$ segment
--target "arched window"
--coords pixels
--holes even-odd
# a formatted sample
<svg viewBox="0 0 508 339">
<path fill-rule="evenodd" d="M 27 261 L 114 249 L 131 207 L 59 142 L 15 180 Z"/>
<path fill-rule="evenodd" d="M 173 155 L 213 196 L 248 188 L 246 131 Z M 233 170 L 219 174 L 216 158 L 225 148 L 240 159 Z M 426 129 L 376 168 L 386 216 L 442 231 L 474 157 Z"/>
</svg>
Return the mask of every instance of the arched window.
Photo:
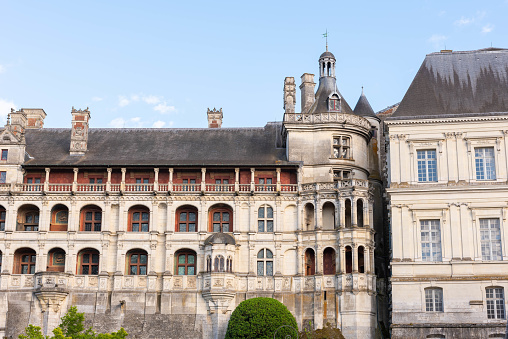
<svg viewBox="0 0 508 339">
<path fill-rule="evenodd" d="M 221 255 L 217 255 L 214 260 L 214 272 L 224 272 L 224 257 Z"/>
<path fill-rule="evenodd" d="M 228 256 L 227 260 L 226 261 L 226 272 L 230 272 L 231 274 L 232 270 L 232 262 L 233 260 L 231 256 Z"/>
<path fill-rule="evenodd" d="M 267 249 L 263 249 L 258 252 L 257 257 L 257 275 L 260 276 L 273 276 L 273 254 L 271 250 Z"/>
<path fill-rule="evenodd" d="M 305 231 L 314 230 L 315 226 L 314 219 L 314 205 L 310 203 L 307 203 L 305 206 L 305 221 L 304 219 L 305 225 Z"/>
<path fill-rule="evenodd" d="M 345 202 L 345 225 L 346 227 L 350 227 L 352 226 L 351 209 L 351 201 L 350 199 L 346 199 Z"/>
<path fill-rule="evenodd" d="M 364 248 L 363 246 L 359 246 L 358 249 L 358 272 L 361 273 L 365 273 L 364 253 Z"/>
<path fill-rule="evenodd" d="M 440 288 L 426 288 L 425 291 L 425 299 L 426 311 L 429 312 L 443 312 L 443 290 Z"/>
<path fill-rule="evenodd" d="M 6 211 L 6 209 L 4 207 L 0 206 L 0 231 L 5 231 Z"/>
<path fill-rule="evenodd" d="M 67 231 L 68 225 L 68 218 L 69 212 L 68 208 L 64 205 L 61 204 L 57 204 L 52 208 L 51 213 L 50 231 Z"/>
<path fill-rule="evenodd" d="M 215 206 L 210 209 L 210 216 L 209 214 L 210 221 L 210 225 L 209 232 L 232 232 L 232 226 L 233 222 L 232 217 L 233 214 L 231 208 L 226 206 L 220 205 L 219 206 Z"/>
<path fill-rule="evenodd" d="M 81 208 L 80 219 L 80 231 L 97 231 L 97 232 L 101 231 L 102 221 L 102 210 L 98 207 L 94 205 L 89 205 Z"/>
<path fill-rule="evenodd" d="M 197 230 L 198 216 L 198 212 L 197 208 L 190 206 L 184 206 L 177 209 L 176 214 L 176 232 L 196 232 Z"/>
<path fill-rule="evenodd" d="M 336 265 L 335 260 L 336 262 L 335 255 L 335 251 L 332 247 L 328 247 L 324 250 L 323 255 L 323 274 L 328 275 L 334 275 L 336 272 Z"/>
<path fill-rule="evenodd" d="M 273 226 L 273 208 L 268 205 L 262 205 L 258 210 L 258 232 L 272 232 L 274 231 Z"/>
<path fill-rule="evenodd" d="M 333 230 L 335 227 L 335 205 L 331 202 L 327 202 L 323 205 L 322 212 L 322 217 L 323 229 L 328 230 Z"/>
<path fill-rule="evenodd" d="M 35 274 L 36 256 L 36 252 L 29 248 L 17 249 L 14 255 L 14 266 L 13 270 L 14 274 Z"/>
<path fill-rule="evenodd" d="M 352 250 L 350 246 L 346 246 L 345 249 L 345 259 L 346 269 L 346 273 L 352 273 Z"/>
<path fill-rule="evenodd" d="M 98 251 L 94 249 L 84 249 L 79 252 L 78 257 L 77 270 L 77 274 L 84 275 L 98 275 L 99 271 L 99 262 L 100 256 Z"/>
<path fill-rule="evenodd" d="M 189 250 L 180 250 L 175 254 L 177 275 L 196 275 L 196 252 Z"/>
<path fill-rule="evenodd" d="M 362 199 L 358 199 L 356 203 L 357 205 L 357 226 L 362 227 L 364 226 L 363 211 L 364 210 L 363 201 Z"/>
<path fill-rule="evenodd" d="M 66 255 L 65 251 L 60 248 L 55 248 L 51 250 L 50 250 L 48 254 L 46 271 L 51 272 L 64 272 L 65 268 L 65 261 Z"/>
<path fill-rule="evenodd" d="M 148 256 L 146 251 L 138 249 L 134 250 L 130 250 L 127 254 L 126 258 L 127 264 L 127 269 L 128 275 L 147 275 L 147 266 Z"/>
<path fill-rule="evenodd" d="M 18 212 L 17 221 L 17 231 L 38 231 L 39 225 L 39 210 L 36 206 L 32 205 L 24 205 L 19 208 Z"/>
<path fill-rule="evenodd" d="M 208 255 L 206 259 L 206 270 L 207 272 L 211 272 L 212 270 L 212 260 L 210 255 Z"/>
<path fill-rule="evenodd" d="M 314 250 L 313 250 L 309 248 L 305 252 L 305 275 L 309 276 L 315 274 L 315 255 Z"/>
<path fill-rule="evenodd" d="M 128 232 L 149 232 L 149 210 L 147 207 L 138 205 L 130 208 L 129 211 L 129 219 Z"/>
</svg>

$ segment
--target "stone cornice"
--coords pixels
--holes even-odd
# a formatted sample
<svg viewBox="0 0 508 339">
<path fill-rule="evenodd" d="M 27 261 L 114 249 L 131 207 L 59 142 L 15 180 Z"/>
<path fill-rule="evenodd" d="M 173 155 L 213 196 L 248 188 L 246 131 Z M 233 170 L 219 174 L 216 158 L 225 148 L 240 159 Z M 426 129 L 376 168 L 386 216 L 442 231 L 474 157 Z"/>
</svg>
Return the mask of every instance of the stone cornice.
<svg viewBox="0 0 508 339">
<path fill-rule="evenodd" d="M 388 119 L 383 122 L 387 125 L 401 125 L 424 124 L 431 124 L 454 123 L 474 122 L 497 121 L 504 121 L 508 120 L 508 112 L 502 112 L 503 115 L 474 116 L 450 117 L 421 117 L 417 118 L 409 117 L 405 119 L 403 118 L 399 120 L 388 120 Z"/>
</svg>

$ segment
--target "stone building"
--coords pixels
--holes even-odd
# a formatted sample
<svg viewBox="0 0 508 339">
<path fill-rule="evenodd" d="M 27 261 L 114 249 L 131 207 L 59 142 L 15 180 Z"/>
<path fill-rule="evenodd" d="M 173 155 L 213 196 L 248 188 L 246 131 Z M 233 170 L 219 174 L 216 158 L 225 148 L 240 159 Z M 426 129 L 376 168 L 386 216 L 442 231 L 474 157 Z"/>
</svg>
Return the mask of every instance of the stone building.
<svg viewBox="0 0 508 339">
<path fill-rule="evenodd" d="M 111 331 L 123 326 L 133 338 L 223 338 L 231 312 L 242 301 L 259 295 L 281 300 L 296 317 L 299 327 L 310 326 L 318 328 L 329 322 L 341 328 L 347 338 L 373 338 L 379 320 L 388 326 L 386 311 L 386 291 L 376 287 L 385 285 L 386 265 L 383 256 L 388 250 L 383 231 L 383 213 L 379 121 L 363 93 L 354 111 L 336 88 L 335 57 L 327 50 L 319 59 L 319 85 L 316 93 L 313 74 L 303 74 L 301 86 L 301 113 L 295 113 L 296 87 L 294 78 L 288 77 L 284 83 L 284 114 L 282 122 L 269 123 L 263 128 L 222 128 L 223 110 L 207 110 L 209 129 L 90 129 L 91 111 L 72 109 L 71 129 L 42 128 L 46 113 L 41 109 L 23 109 L 11 112 L 9 121 L 0 134 L 0 336 L 15 337 L 30 323 L 41 326 L 47 334 L 59 323 L 59 319 L 72 304 L 86 314 L 87 323 L 102 331 Z M 376 243 L 382 256 L 375 255 Z"/>
<path fill-rule="evenodd" d="M 427 55 L 407 92 L 397 109 L 385 121 L 389 138 L 388 161 L 389 169 L 388 174 L 392 240 L 391 281 L 392 311 L 392 338 L 504 338 L 506 322 L 506 291 L 508 287 L 508 140 L 508 49 L 487 48 L 482 50 L 462 52 L 443 51 Z"/>
</svg>

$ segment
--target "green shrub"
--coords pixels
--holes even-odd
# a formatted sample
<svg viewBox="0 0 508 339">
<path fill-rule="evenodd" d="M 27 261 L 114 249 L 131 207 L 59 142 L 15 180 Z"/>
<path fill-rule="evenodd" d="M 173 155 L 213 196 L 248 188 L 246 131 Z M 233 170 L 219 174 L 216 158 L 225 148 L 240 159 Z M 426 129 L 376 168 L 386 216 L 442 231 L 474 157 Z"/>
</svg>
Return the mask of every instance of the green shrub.
<svg viewBox="0 0 508 339">
<path fill-rule="evenodd" d="M 225 339 L 238 339 L 242 338 L 249 339 L 270 339 L 274 338 L 275 331 L 278 329 L 276 338 L 284 338 L 288 334 L 292 338 L 296 338 L 298 326 L 294 317 L 284 304 L 272 298 L 264 298 L 260 297 L 246 300 L 240 303 L 233 312 L 229 321 Z M 284 325 L 291 326 L 293 329 L 286 327 L 278 328 Z"/>
</svg>

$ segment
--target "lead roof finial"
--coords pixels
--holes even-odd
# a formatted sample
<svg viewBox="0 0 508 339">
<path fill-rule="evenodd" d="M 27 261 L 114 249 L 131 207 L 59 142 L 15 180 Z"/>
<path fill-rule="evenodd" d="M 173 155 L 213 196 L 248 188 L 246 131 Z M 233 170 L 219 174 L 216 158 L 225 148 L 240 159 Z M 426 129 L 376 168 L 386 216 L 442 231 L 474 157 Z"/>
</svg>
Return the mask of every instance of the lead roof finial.
<svg viewBox="0 0 508 339">
<path fill-rule="evenodd" d="M 325 34 L 324 32 L 323 37 L 327 38 L 326 39 L 326 51 L 328 51 L 328 45 L 327 41 L 328 33 L 326 28 Z"/>
</svg>

